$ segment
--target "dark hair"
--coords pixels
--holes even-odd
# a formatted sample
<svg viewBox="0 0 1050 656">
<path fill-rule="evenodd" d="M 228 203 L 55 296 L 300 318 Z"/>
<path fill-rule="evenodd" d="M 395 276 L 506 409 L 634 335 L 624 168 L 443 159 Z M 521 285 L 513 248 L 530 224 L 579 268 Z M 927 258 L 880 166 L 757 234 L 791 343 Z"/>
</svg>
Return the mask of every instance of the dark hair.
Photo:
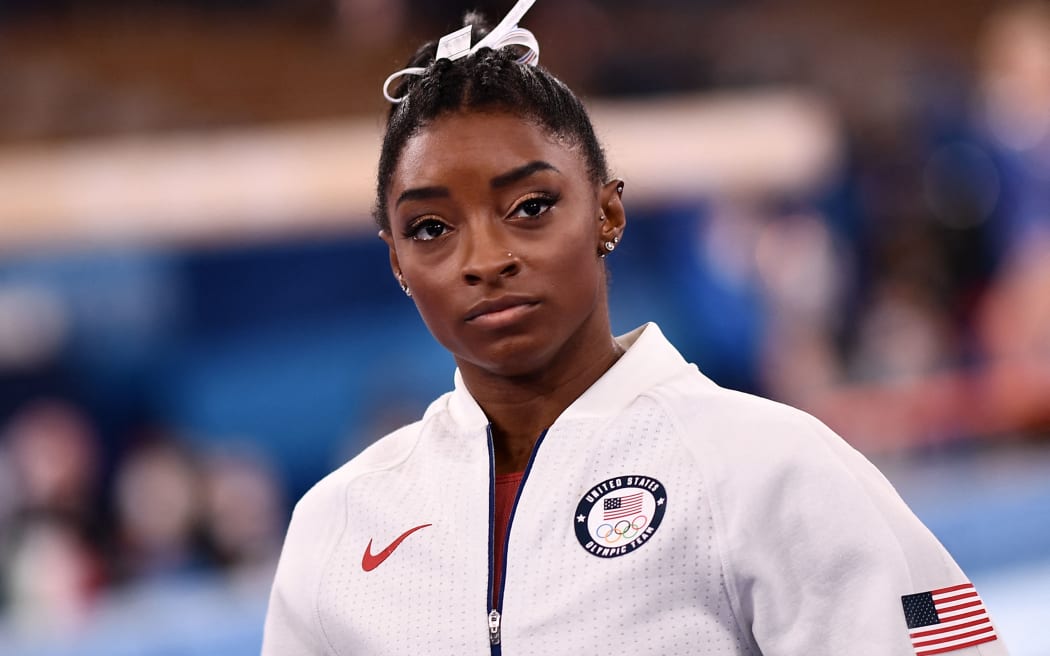
<svg viewBox="0 0 1050 656">
<path fill-rule="evenodd" d="M 405 97 L 402 102 L 393 106 L 389 114 L 378 166 L 377 194 L 374 217 L 379 227 L 385 230 L 390 228 L 386 197 L 392 176 L 407 141 L 440 115 L 460 110 L 507 111 L 534 121 L 553 135 L 581 148 L 589 172 L 599 184 L 609 177 L 605 154 L 597 139 L 590 119 L 581 101 L 567 86 L 541 67 L 517 63 L 517 54 L 506 48 L 495 50 L 485 48 L 454 61 L 446 59 L 435 60 L 437 41 L 423 45 L 410 60 L 407 66 L 426 67 L 426 72 L 419 76 L 407 75 L 392 93 L 393 97 Z M 473 26 L 471 43 L 477 43 L 489 31 L 480 15 L 469 13 L 463 22 Z"/>
</svg>

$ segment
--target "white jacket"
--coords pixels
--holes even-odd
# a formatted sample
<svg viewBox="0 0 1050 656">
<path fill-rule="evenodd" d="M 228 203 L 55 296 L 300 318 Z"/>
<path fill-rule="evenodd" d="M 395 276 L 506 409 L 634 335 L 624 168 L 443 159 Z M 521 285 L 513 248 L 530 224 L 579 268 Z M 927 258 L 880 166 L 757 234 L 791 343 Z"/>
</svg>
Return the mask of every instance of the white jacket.
<svg viewBox="0 0 1050 656">
<path fill-rule="evenodd" d="M 903 503 L 887 480 L 862 456 L 811 416 L 777 403 L 720 388 L 685 361 L 652 323 L 620 339 L 627 353 L 552 425 L 535 449 L 510 522 L 501 610 L 490 609 L 492 458 L 486 418 L 456 372 L 455 390 L 434 401 L 421 420 L 386 436 L 311 489 L 296 506 L 275 579 L 265 629 L 263 653 L 271 656 L 418 654 L 668 655 L 673 654 L 795 656 L 909 656 L 949 652 L 953 656 L 1005 656 L 1002 639 L 950 651 L 953 646 L 996 636 L 980 602 L 952 558 Z M 904 607 L 915 625 L 910 636 Z"/>
</svg>

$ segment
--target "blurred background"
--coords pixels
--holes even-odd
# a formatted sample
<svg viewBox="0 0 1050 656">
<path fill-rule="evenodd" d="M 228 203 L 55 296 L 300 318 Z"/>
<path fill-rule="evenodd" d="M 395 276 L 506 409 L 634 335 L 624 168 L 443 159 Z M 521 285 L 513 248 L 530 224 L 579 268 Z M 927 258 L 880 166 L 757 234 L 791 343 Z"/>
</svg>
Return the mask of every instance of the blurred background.
<svg viewBox="0 0 1050 656">
<path fill-rule="evenodd" d="M 380 130 L 387 107 L 379 86 L 420 43 L 453 30 L 466 9 L 481 8 L 496 22 L 513 2 L 360 0 L 0 0 L 0 653 L 19 656 L 257 654 L 269 585 L 292 504 L 310 485 L 387 431 L 419 416 L 428 401 L 451 386 L 452 361 L 431 338 L 394 281 L 370 217 Z M 724 386 L 767 395 L 814 412 L 878 464 L 976 582 L 1015 656 L 1049 655 L 1050 581 L 1050 6 L 1046 2 L 761 0 L 540 1 L 523 21 L 542 43 L 542 62 L 586 98 L 617 174 L 625 178 L 629 228 L 610 264 L 613 323 L 619 333 L 654 319 L 689 359 Z"/>
</svg>

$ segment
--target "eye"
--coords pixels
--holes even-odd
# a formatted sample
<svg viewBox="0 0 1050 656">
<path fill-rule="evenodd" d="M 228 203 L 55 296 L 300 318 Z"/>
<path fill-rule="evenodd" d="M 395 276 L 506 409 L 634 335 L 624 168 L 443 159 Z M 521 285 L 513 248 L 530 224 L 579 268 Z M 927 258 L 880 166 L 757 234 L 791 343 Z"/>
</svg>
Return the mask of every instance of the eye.
<svg viewBox="0 0 1050 656">
<path fill-rule="evenodd" d="M 425 219 L 411 225 L 406 232 L 404 236 L 417 241 L 430 241 L 438 238 L 446 234 L 448 227 L 443 223 L 435 219 Z"/>
<path fill-rule="evenodd" d="M 544 196 L 538 196 L 525 199 L 517 205 L 512 214 L 513 217 L 522 218 L 535 218 L 545 213 L 551 209 L 555 203 L 556 199 Z"/>
</svg>

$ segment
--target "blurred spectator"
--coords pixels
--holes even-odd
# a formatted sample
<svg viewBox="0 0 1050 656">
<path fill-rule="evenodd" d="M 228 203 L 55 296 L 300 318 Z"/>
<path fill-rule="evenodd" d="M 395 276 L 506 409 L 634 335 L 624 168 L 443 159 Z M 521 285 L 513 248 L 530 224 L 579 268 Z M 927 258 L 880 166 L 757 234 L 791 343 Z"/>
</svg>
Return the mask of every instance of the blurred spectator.
<svg viewBox="0 0 1050 656">
<path fill-rule="evenodd" d="M 259 453 L 224 453 L 213 455 L 205 459 L 203 470 L 203 527 L 207 538 L 220 564 L 235 578 L 253 580 L 271 580 L 285 531 L 286 503 L 275 474 Z"/>
<path fill-rule="evenodd" d="M 100 562 L 91 548 L 69 522 L 60 517 L 48 515 L 39 515 L 22 523 L 11 532 L 4 565 L 8 577 L 7 590 L 9 613 L 14 625 L 20 632 L 44 634 L 55 631 L 68 631 L 78 628 L 88 617 L 91 604 L 100 588 L 101 576 Z"/>
<path fill-rule="evenodd" d="M 952 365 L 956 357 L 954 329 L 946 315 L 933 299 L 923 294 L 922 287 L 898 281 L 886 281 L 881 283 L 861 316 L 858 339 L 850 358 L 851 379 L 861 381 L 886 381 L 898 383 L 924 377 Z"/>
<path fill-rule="evenodd" d="M 816 214 L 799 213 L 770 219 L 762 229 L 755 250 L 755 260 L 765 303 L 768 307 L 770 324 L 762 350 L 762 379 L 766 390 L 777 399 L 790 403 L 803 403 L 808 396 L 838 382 L 841 376 L 835 339 L 845 321 L 842 310 L 845 294 L 852 282 L 848 255 L 829 230 L 826 218 Z"/>
<path fill-rule="evenodd" d="M 993 150 L 1003 170 L 1005 194 L 997 224 L 998 242 L 1003 258 L 998 275 L 980 306 L 976 328 L 983 356 L 989 363 L 980 393 L 986 398 L 985 429 L 993 432 L 1050 426 L 1050 8 L 1044 3 L 1025 2 L 997 12 L 987 22 L 980 50 L 980 94 L 982 117 Z"/>
<path fill-rule="evenodd" d="M 133 449 L 122 463 L 116 475 L 115 488 L 115 508 L 117 515 L 118 537 L 116 566 L 121 580 L 130 581 L 137 579 L 158 578 L 194 572 L 205 564 L 199 549 L 199 530 L 202 508 L 201 474 L 196 459 L 179 444 L 167 437 L 152 437 L 150 441 Z"/>
<path fill-rule="evenodd" d="M 87 419 L 79 409 L 66 402 L 54 400 L 41 400 L 30 404 L 12 418 L 5 432 L 13 464 L 18 480 L 22 506 L 29 512 L 52 513 L 66 517 L 75 523 L 83 523 L 91 519 L 95 509 L 92 505 L 98 494 L 99 463 L 97 439 Z"/>
<path fill-rule="evenodd" d="M 998 248 L 1008 256 L 1012 250 L 1027 243 L 1035 234 L 1050 235 L 1050 7 L 1041 3 L 1025 3 L 1009 7 L 993 15 L 987 23 L 979 52 L 980 64 L 978 88 L 982 127 L 1002 171 L 1004 193 L 997 229 Z"/>
<path fill-rule="evenodd" d="M 23 370 L 42 366 L 58 356 L 65 345 L 70 327 L 67 314 L 68 310 L 52 290 L 25 285 L 0 284 L 0 370 Z"/>
<path fill-rule="evenodd" d="M 100 526 L 97 506 L 99 477 L 98 444 L 92 427 L 79 409 L 64 401 L 45 399 L 28 404 L 9 421 L 3 432 L 9 462 L 0 467 L 0 473 L 9 474 L 8 484 L 0 487 L 0 537 L 0 580 L 4 589 L 0 601 L 5 602 L 17 627 L 29 631 L 43 631 L 77 625 L 86 615 L 91 601 L 104 580 L 97 540 Z"/>
<path fill-rule="evenodd" d="M 1050 428 L 1050 234 L 1041 238 L 1029 241 L 1024 248 L 1018 249 L 987 294 L 979 314 L 978 333 L 987 360 L 986 373 L 980 392 L 987 410 L 980 428 L 991 433 Z"/>
</svg>

